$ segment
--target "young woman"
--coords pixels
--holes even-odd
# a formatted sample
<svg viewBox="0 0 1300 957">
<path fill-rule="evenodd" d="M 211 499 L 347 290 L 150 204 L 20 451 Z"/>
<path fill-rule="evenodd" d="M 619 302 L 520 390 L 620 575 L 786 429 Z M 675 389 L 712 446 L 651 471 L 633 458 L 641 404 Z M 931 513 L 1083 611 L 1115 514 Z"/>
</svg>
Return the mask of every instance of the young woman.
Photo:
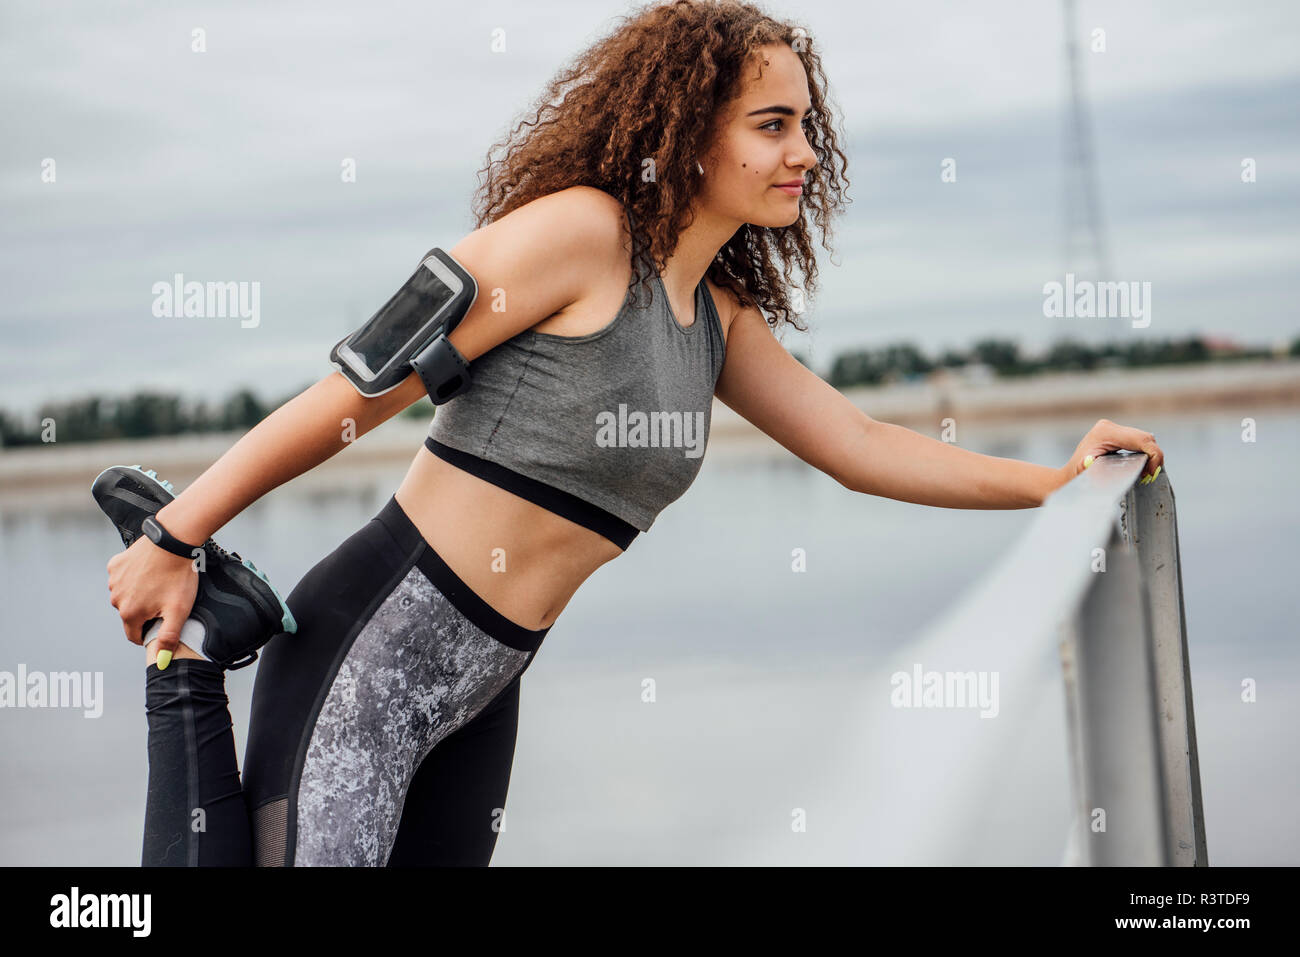
<svg viewBox="0 0 1300 957">
<path fill-rule="evenodd" d="M 807 32 L 741 3 L 678 0 L 629 17 L 553 82 L 539 101 L 538 118 L 488 169 L 476 230 L 449 251 L 477 278 L 481 295 L 449 339 L 473 366 L 472 389 L 439 408 L 406 477 L 380 513 L 308 572 L 287 598 L 298 632 L 274 636 L 260 658 L 241 785 L 235 762 L 222 670 L 178 640 L 196 591 L 190 560 L 138 541 L 110 563 L 114 596 L 128 639 L 140 644 L 142 623 L 161 614 L 165 625 L 147 650 L 151 731 L 187 736 L 175 759 L 151 761 L 150 802 L 185 793 L 194 808 L 226 808 L 201 830 L 176 826 L 146 835 L 145 863 L 370 864 L 487 864 L 495 845 L 513 758 L 520 677 L 580 584 L 615 557 L 691 484 L 703 459 L 683 454 L 693 423 L 707 428 L 714 395 L 785 447 L 852 490 L 927 505 L 960 508 L 1031 508 L 1105 451 L 1147 451 L 1152 475 L 1164 458 L 1150 433 L 1101 420 L 1060 469 L 977 454 L 871 418 L 787 353 L 772 333 L 782 321 L 797 326 L 786 277 L 797 266 L 809 291 L 817 286 L 809 220 L 826 231 L 846 184 L 819 58 Z M 361 435 L 426 394 L 416 374 L 388 395 L 366 400 L 336 373 L 274 411 L 156 516 L 183 542 L 202 541 L 255 500 L 341 450 L 349 420 Z M 600 431 L 621 413 L 668 413 L 675 430 L 650 443 L 601 441 Z"/>
</svg>

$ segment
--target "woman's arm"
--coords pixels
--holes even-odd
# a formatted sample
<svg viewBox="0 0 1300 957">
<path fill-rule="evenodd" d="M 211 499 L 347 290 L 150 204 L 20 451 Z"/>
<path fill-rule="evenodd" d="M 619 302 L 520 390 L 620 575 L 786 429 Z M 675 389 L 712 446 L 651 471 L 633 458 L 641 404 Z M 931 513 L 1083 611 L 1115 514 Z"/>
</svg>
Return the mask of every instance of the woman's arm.
<svg viewBox="0 0 1300 957">
<path fill-rule="evenodd" d="M 481 293 L 449 339 L 469 362 L 584 296 L 594 280 L 621 264 L 622 206 L 612 197 L 589 187 L 573 187 L 534 200 L 466 236 L 449 252 L 474 275 Z M 362 397 L 337 371 L 281 406 L 246 434 L 176 498 L 157 512 L 162 525 L 180 540 L 199 545 L 260 496 L 316 466 L 426 394 L 420 377 L 413 372 L 389 393 L 373 398 Z M 141 538 L 108 561 L 110 595 L 129 641 L 142 644 L 144 624 L 155 617 L 164 620 L 158 639 L 159 662 L 177 648 L 181 627 L 196 598 L 197 572 L 187 557 L 174 555 Z"/>
<path fill-rule="evenodd" d="M 1149 458 L 1144 474 L 1151 475 L 1163 463 L 1163 454 L 1150 434 L 1101 419 L 1080 443 L 1069 463 L 1059 468 L 980 454 L 940 441 L 895 424 L 876 421 L 788 353 L 776 339 L 760 313 L 753 306 L 737 310 L 728 330 L 726 360 L 715 393 L 719 399 L 809 464 L 827 473 L 851 490 L 919 504 L 941 507 L 991 509 L 1035 507 L 1090 463 L 1089 457 L 1118 449 L 1147 451 Z"/>
<path fill-rule="evenodd" d="M 362 397 L 340 372 L 334 372 L 285 403 L 250 430 L 171 502 L 158 511 L 158 520 L 168 531 L 186 543 L 201 544 L 254 501 L 270 491 L 311 469 L 410 404 L 423 393 L 422 383 L 414 373 L 396 389 L 375 398 Z"/>
<path fill-rule="evenodd" d="M 619 263 L 622 209 L 617 200 L 591 187 L 572 187 L 534 200 L 464 237 L 450 252 L 476 279 L 481 293 L 449 339 L 468 362 L 581 298 L 595 278 Z M 241 511 L 269 491 L 310 470 L 427 393 L 414 371 L 396 389 L 375 398 L 363 398 L 338 371 L 284 404 L 237 441 L 221 458 L 157 514 L 161 525 L 184 542 L 201 544 Z"/>
<path fill-rule="evenodd" d="M 1010 509 L 1036 507 L 1068 480 L 1063 469 L 977 453 L 927 436 L 895 424 L 875 420 L 865 415 L 849 486 L 855 490 L 907 502 L 938 507 L 978 509 Z"/>
</svg>

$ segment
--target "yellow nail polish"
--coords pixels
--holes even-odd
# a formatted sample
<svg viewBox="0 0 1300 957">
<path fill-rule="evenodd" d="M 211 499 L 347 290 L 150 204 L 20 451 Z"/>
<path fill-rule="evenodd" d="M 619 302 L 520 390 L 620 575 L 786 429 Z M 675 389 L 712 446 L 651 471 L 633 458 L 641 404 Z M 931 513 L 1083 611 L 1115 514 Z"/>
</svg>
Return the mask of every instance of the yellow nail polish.
<svg viewBox="0 0 1300 957">
<path fill-rule="evenodd" d="M 163 650 L 158 653 L 157 660 L 157 666 L 160 671 L 166 669 L 171 662 L 173 653 L 169 650 Z"/>
<path fill-rule="evenodd" d="M 1083 462 L 1084 468 L 1090 467 L 1094 460 L 1094 456 L 1090 455 L 1085 458 Z"/>
<path fill-rule="evenodd" d="M 1163 466 L 1158 466 L 1153 476 L 1153 480 L 1159 475 L 1161 471 Z"/>
</svg>

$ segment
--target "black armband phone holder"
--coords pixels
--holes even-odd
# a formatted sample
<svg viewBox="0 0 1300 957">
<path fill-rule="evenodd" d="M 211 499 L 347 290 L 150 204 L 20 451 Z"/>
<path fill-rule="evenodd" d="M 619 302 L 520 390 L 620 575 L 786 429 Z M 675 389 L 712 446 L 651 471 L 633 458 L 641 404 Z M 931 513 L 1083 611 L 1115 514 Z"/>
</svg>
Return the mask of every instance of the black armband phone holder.
<svg viewBox="0 0 1300 957">
<path fill-rule="evenodd" d="M 442 404 L 470 389 L 470 364 L 447 338 L 475 302 L 478 289 L 474 277 L 441 248 L 433 248 L 423 258 L 415 273 L 368 322 L 335 344 L 329 358 L 361 395 L 371 398 L 393 390 L 415 370 L 434 404 Z"/>
</svg>

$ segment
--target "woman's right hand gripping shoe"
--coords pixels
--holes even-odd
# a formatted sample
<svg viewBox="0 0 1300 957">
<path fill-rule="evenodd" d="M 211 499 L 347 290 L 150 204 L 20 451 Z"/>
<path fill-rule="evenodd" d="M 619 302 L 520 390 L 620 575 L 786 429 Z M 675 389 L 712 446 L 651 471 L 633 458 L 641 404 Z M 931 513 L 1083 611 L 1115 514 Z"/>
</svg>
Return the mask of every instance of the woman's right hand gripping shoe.
<svg viewBox="0 0 1300 957">
<path fill-rule="evenodd" d="M 135 644 L 142 644 L 146 626 L 159 617 L 163 620 L 156 650 L 174 652 L 179 643 L 182 626 L 189 616 L 198 592 L 199 577 L 194 560 L 173 554 L 155 545 L 145 537 L 140 537 L 128 548 L 113 555 L 107 564 L 109 590 L 112 604 L 121 616 L 126 637 Z"/>
<path fill-rule="evenodd" d="M 175 651 L 187 617 L 203 624 L 202 655 L 226 669 L 242 668 L 257 659 L 259 649 L 279 633 L 294 633 L 298 628 L 288 604 L 253 562 L 225 549 L 209 537 L 196 557 L 177 556 L 157 546 L 141 532 L 143 521 L 175 498 L 172 485 L 138 466 L 113 466 L 101 472 L 92 485 L 92 495 L 114 526 L 127 549 L 109 561 L 110 587 L 129 639 L 139 644 L 148 633 L 154 618 L 162 617 L 158 653 Z M 168 663 L 164 657 L 160 670 Z"/>
</svg>

